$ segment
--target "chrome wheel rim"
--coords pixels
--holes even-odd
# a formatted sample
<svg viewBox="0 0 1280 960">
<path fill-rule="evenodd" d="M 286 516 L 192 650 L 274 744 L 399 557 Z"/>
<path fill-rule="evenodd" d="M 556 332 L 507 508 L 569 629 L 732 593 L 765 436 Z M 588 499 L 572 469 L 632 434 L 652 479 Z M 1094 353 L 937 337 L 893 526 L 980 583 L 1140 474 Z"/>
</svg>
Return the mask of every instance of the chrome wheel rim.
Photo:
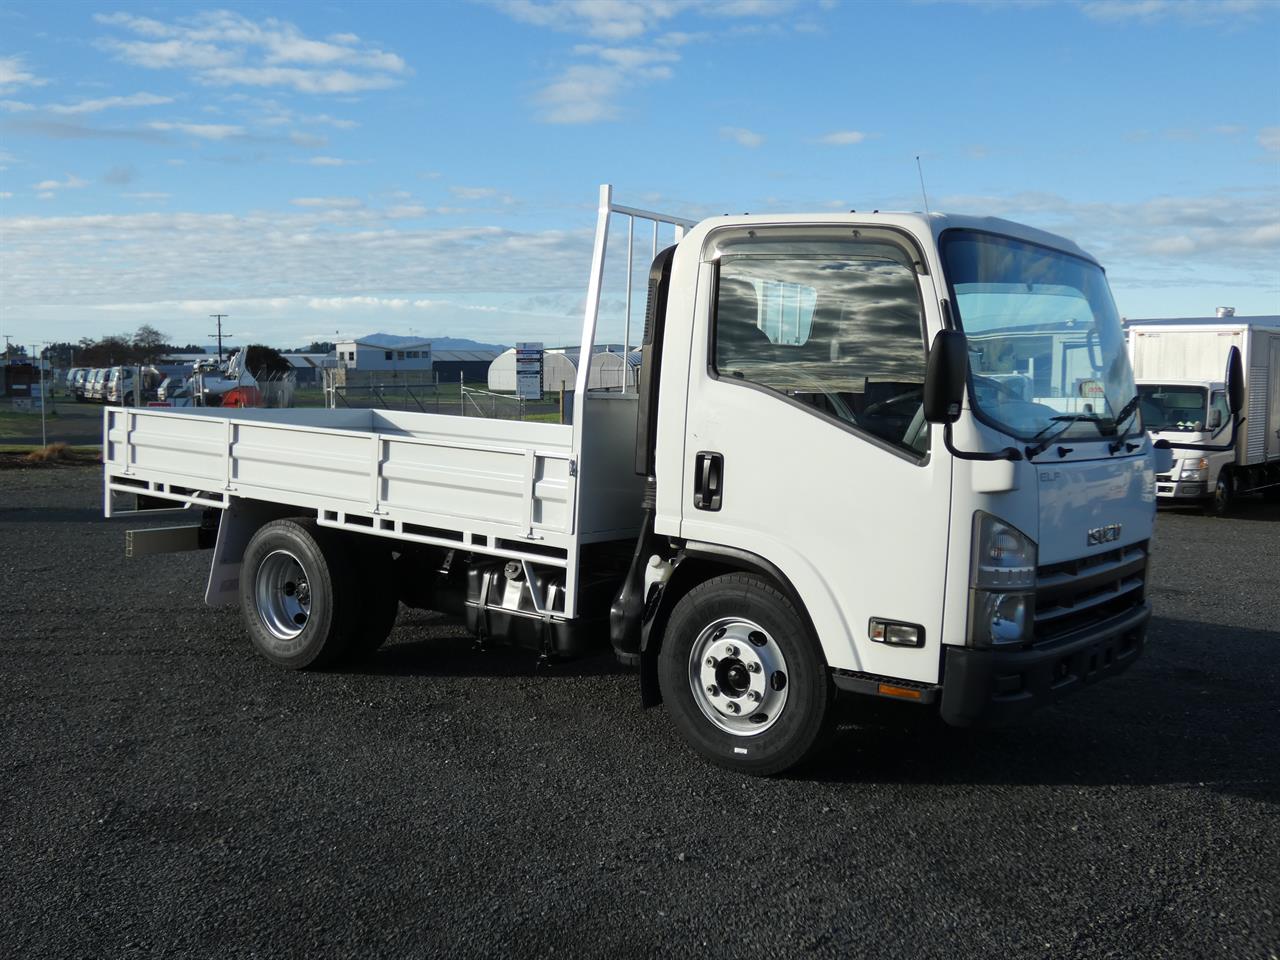
<svg viewBox="0 0 1280 960">
<path fill-rule="evenodd" d="M 690 688 L 695 702 L 706 718 L 722 731 L 740 737 L 758 736 L 770 728 L 782 714 L 789 694 L 789 671 L 781 649 L 769 633 L 757 623 L 740 618 L 721 618 L 706 626 L 699 634 L 692 647 L 688 668 Z"/>
<path fill-rule="evenodd" d="M 258 614 L 267 630 L 276 638 L 282 640 L 293 640 L 302 632 L 310 618 L 312 601 L 310 585 L 305 569 L 295 555 L 285 550 L 276 550 L 266 556 L 259 565 L 255 577 L 255 595 Z"/>
</svg>

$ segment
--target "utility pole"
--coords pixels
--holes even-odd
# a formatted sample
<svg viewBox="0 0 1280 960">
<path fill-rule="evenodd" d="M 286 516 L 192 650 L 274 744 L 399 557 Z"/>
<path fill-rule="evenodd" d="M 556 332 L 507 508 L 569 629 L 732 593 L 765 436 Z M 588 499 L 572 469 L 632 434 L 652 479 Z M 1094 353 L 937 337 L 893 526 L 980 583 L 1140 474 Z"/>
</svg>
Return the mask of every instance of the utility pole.
<svg viewBox="0 0 1280 960">
<path fill-rule="evenodd" d="M 219 363 L 221 363 L 223 358 L 222 344 L 224 336 L 234 336 L 234 334 L 224 334 L 222 327 L 222 320 L 230 315 L 219 313 L 208 315 L 216 319 L 217 325 L 217 333 L 209 335 L 217 337 Z"/>
</svg>

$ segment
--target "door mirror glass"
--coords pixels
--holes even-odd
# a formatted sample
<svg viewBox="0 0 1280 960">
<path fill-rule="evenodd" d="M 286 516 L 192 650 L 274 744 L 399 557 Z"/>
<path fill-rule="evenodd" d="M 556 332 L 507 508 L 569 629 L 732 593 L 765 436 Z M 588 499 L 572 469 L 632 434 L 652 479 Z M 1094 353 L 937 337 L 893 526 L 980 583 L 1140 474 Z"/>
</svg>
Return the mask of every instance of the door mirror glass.
<svg viewBox="0 0 1280 960">
<path fill-rule="evenodd" d="M 1211 409 L 1208 415 L 1208 419 L 1206 425 L 1209 430 L 1216 430 L 1220 428 L 1222 424 L 1222 415 L 1220 411 L 1216 409 Z"/>
<path fill-rule="evenodd" d="M 1227 362 L 1226 379 L 1226 389 L 1230 409 L 1233 416 L 1238 415 L 1244 406 L 1245 398 L 1245 390 L 1244 375 L 1240 351 L 1238 347 L 1232 346 L 1229 350 Z"/>
<path fill-rule="evenodd" d="M 931 423 L 954 423 L 959 417 L 963 401 L 968 371 L 967 341 L 963 333 L 953 330 L 942 330 L 936 334 L 928 355 L 924 392 L 923 413 L 926 420 Z"/>
</svg>

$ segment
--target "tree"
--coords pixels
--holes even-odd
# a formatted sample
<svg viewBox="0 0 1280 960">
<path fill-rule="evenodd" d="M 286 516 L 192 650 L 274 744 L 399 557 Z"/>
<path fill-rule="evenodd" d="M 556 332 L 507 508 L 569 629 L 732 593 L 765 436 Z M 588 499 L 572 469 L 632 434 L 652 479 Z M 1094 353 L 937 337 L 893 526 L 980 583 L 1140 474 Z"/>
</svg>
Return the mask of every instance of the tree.
<svg viewBox="0 0 1280 960">
<path fill-rule="evenodd" d="M 144 363 L 150 364 L 169 349 L 166 335 L 148 324 L 142 324 L 134 334 L 132 343 L 136 351 L 137 358 Z"/>
<path fill-rule="evenodd" d="M 260 344 L 251 344 L 245 348 L 244 366 L 256 377 L 260 378 L 270 374 L 288 372 L 292 369 L 291 365 L 277 349 Z"/>
</svg>

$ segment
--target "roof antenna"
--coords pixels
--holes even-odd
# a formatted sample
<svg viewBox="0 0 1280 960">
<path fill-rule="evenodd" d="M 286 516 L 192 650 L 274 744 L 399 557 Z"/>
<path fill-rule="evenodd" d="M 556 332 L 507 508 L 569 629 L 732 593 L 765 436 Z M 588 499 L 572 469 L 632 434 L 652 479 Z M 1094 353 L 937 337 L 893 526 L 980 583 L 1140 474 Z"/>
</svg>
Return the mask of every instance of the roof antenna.
<svg viewBox="0 0 1280 960">
<path fill-rule="evenodd" d="M 929 204 L 925 187 L 920 156 L 916 155 L 916 160 L 924 203 L 926 215 L 930 215 Z"/>
</svg>

